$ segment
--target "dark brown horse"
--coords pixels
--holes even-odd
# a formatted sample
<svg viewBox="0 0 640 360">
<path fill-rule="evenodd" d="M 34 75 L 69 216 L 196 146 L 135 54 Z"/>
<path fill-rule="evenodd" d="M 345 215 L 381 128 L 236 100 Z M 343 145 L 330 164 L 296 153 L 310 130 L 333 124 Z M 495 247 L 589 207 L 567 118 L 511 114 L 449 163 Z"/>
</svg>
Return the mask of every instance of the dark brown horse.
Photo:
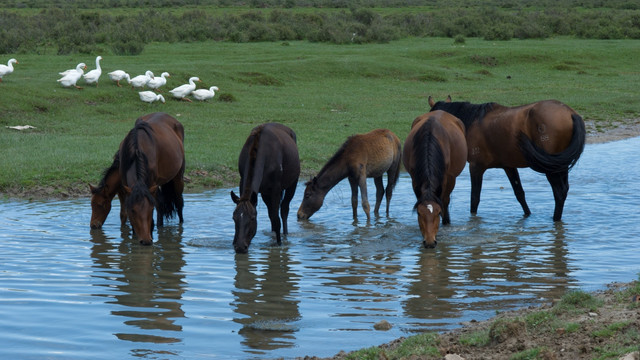
<svg viewBox="0 0 640 360">
<path fill-rule="evenodd" d="M 569 106 L 555 100 L 540 101 L 531 104 L 513 107 L 502 106 L 496 103 L 472 104 L 465 102 L 452 102 L 449 96 L 446 101 L 435 102 L 429 97 L 430 110 L 442 110 L 450 113 L 462 120 L 465 126 L 468 151 L 468 158 L 471 181 L 471 212 L 476 214 L 480 198 L 483 174 L 487 168 L 502 168 L 508 177 L 517 199 L 526 215 L 530 214 L 517 168 L 529 167 L 535 171 L 545 174 L 552 188 L 555 201 L 554 221 L 561 220 L 564 205 L 569 188 L 568 173 L 578 160 L 584 148 L 586 134 L 584 120 Z"/>
<path fill-rule="evenodd" d="M 115 153 L 111 166 L 103 171 L 102 178 L 98 186 L 89 185 L 91 193 L 91 205 L 92 211 L 90 224 L 91 228 L 96 229 L 101 228 L 111 210 L 112 200 L 117 194 L 120 202 L 120 213 L 121 225 L 125 225 L 127 218 L 125 207 L 126 193 L 122 184 L 119 168 L 120 163 L 119 152 Z"/>
<path fill-rule="evenodd" d="M 402 145 L 398 137 L 388 129 L 377 129 L 368 133 L 354 135 L 348 138 L 339 149 L 312 180 L 307 182 L 303 200 L 297 213 L 298 219 L 307 219 L 320 209 L 327 193 L 342 180 L 348 177 L 352 193 L 351 200 L 354 220 L 357 220 L 358 194 L 358 188 L 360 188 L 362 200 L 362 206 L 368 220 L 370 218 L 370 207 L 367 193 L 366 178 L 373 177 L 376 188 L 376 201 L 374 213 L 377 217 L 383 196 L 386 195 L 386 214 L 389 215 L 389 206 L 393 190 L 398 179 L 401 162 Z M 386 171 L 388 180 L 386 189 L 384 188 L 382 178 Z"/>
<path fill-rule="evenodd" d="M 259 192 L 267 207 L 272 229 L 275 233 L 278 245 L 282 244 L 280 231 L 281 223 L 278 210 L 282 219 L 283 235 L 288 233 L 287 221 L 291 199 L 295 193 L 300 171 L 300 164 L 295 131 L 286 126 L 276 123 L 267 123 L 253 128 L 239 155 L 238 167 L 241 179 L 239 185 L 240 197 L 231 190 L 231 199 L 236 205 L 233 215 L 235 226 L 235 233 L 233 243 L 234 248 L 237 253 L 246 253 L 257 230 L 257 196 Z"/>
<path fill-rule="evenodd" d="M 403 156 L 403 165 L 412 178 L 412 185 L 417 201 L 414 207 L 418 214 L 418 222 L 423 238 L 424 247 L 433 248 L 437 243 L 436 238 L 441 216 L 443 225 L 450 224 L 450 217 L 448 208 L 450 201 L 450 195 L 455 186 L 456 178 L 465 167 L 467 159 L 467 148 L 463 123 L 456 117 L 443 111 L 436 110 L 420 116 L 415 119 L 404 145 Z"/>
<path fill-rule="evenodd" d="M 125 209 L 135 233 L 142 244 L 148 245 L 152 244 L 153 218 L 153 209 L 156 209 L 158 226 L 163 226 L 163 219 L 172 217 L 177 213 L 180 222 L 183 222 L 182 210 L 184 204 L 182 194 L 184 186 L 183 177 L 185 167 L 184 138 L 184 129 L 181 123 L 174 118 L 164 113 L 152 113 L 137 119 L 134 127 L 121 143 L 119 151 L 121 181 L 126 193 Z"/>
</svg>

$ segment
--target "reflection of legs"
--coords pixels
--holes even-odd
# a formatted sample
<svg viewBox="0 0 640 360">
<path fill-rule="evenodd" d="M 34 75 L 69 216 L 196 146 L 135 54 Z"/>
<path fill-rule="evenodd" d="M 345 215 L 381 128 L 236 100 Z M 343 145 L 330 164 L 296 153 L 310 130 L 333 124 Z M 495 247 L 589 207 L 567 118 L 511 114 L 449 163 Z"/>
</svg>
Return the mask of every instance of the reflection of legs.
<svg viewBox="0 0 640 360">
<path fill-rule="evenodd" d="M 297 182 L 293 186 L 285 190 L 283 199 L 280 206 L 280 210 L 283 228 L 283 234 L 287 234 L 288 230 L 287 221 L 290 207 L 290 203 L 295 194 Z"/>
<path fill-rule="evenodd" d="M 555 206 L 553 220 L 556 221 L 560 221 L 562 217 L 563 209 L 569 188 L 568 177 L 568 170 L 559 173 L 545 174 L 552 188 L 555 201 Z"/>
<path fill-rule="evenodd" d="M 384 189 L 382 176 L 374 178 L 374 183 L 376 187 L 376 201 L 374 211 L 374 213 L 377 217 L 379 214 L 379 207 L 380 209 L 382 199 L 384 195 Z M 388 209 L 387 211 L 387 216 L 388 214 Z M 387 203 L 388 205 L 388 200 Z"/>
<path fill-rule="evenodd" d="M 471 207 L 470 209 L 472 214 L 476 214 L 480 200 L 480 194 L 482 186 L 483 175 L 486 169 L 485 168 L 481 168 L 471 163 L 469 168 L 471 180 Z"/>
<path fill-rule="evenodd" d="M 525 199 L 525 193 L 523 189 L 517 168 L 504 168 L 505 173 L 508 177 L 517 200 L 520 203 L 526 217 L 531 214 L 531 213 Z"/>
</svg>

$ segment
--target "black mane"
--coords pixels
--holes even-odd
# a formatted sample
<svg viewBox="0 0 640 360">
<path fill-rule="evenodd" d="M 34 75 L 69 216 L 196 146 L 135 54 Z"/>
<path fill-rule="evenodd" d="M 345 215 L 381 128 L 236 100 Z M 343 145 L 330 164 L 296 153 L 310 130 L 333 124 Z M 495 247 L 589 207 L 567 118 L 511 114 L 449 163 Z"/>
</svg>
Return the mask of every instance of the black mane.
<svg viewBox="0 0 640 360">
<path fill-rule="evenodd" d="M 431 109 L 431 111 L 438 110 L 442 110 L 459 118 L 465 124 L 465 129 L 469 127 L 473 122 L 482 120 L 488 112 L 492 111 L 494 107 L 498 104 L 494 102 L 479 104 L 472 104 L 468 102 L 452 102 L 438 101 Z"/>
<path fill-rule="evenodd" d="M 153 142 L 152 129 L 148 123 L 142 121 L 138 121 L 126 137 L 120 150 L 120 157 L 121 161 L 120 168 L 123 174 L 134 165 L 136 169 L 136 177 L 138 181 L 150 187 L 148 175 L 148 159 L 144 152 L 140 150 L 138 140 L 140 132 L 144 133 Z"/>
<path fill-rule="evenodd" d="M 433 133 L 433 124 L 434 120 L 428 120 L 420 127 L 413 137 L 415 165 L 415 175 L 417 178 L 416 184 L 421 187 L 414 190 L 417 196 L 417 200 L 414 209 L 421 203 L 425 201 L 435 201 L 438 205 L 442 206 L 442 202 L 440 198 L 445 169 L 444 156 L 441 147 Z"/>
</svg>

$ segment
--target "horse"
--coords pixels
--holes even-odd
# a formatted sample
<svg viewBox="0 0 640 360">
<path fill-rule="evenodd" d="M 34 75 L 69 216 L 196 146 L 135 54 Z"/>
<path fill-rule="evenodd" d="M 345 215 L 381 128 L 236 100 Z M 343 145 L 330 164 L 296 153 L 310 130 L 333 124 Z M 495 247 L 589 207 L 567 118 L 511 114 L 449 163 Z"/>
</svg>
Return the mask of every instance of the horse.
<svg viewBox="0 0 640 360">
<path fill-rule="evenodd" d="M 544 173 L 551 186 L 555 202 L 553 221 L 560 221 L 569 188 L 568 175 L 569 171 L 577 162 L 584 149 L 586 136 L 585 124 L 581 116 L 568 106 L 556 100 L 544 100 L 520 106 L 508 107 L 494 102 L 482 104 L 472 104 L 468 102 L 451 102 L 450 96 L 444 101 L 434 102 L 430 95 L 428 102 L 432 110 L 443 110 L 461 119 L 465 126 L 468 152 L 469 169 L 471 180 L 471 213 L 476 214 L 480 200 L 483 174 L 489 168 L 502 168 L 509 179 L 515 195 L 523 210 L 525 216 L 529 216 L 531 212 L 526 202 L 524 193 L 517 168 L 528 167 L 537 172 Z"/>
<path fill-rule="evenodd" d="M 288 233 L 287 221 L 291 199 L 294 197 L 300 172 L 300 163 L 295 132 L 287 126 L 277 123 L 266 123 L 253 128 L 240 152 L 238 163 L 238 168 L 240 175 L 239 196 L 231 191 L 231 199 L 236 205 L 233 215 L 235 230 L 233 245 L 236 253 L 247 253 L 250 244 L 257 231 L 257 196 L 259 192 L 267 208 L 272 230 L 276 235 L 277 244 L 281 246 L 281 237 L 280 228 L 282 223 L 283 235 Z M 277 211 L 280 210 L 280 218 Z"/>
<path fill-rule="evenodd" d="M 91 229 L 100 229 L 105 221 L 110 212 L 113 199 L 117 194 L 120 202 L 120 218 L 122 226 L 126 224 L 127 218 L 125 207 L 126 193 L 122 185 L 119 168 L 120 163 L 119 152 L 114 155 L 112 165 L 102 172 L 102 177 L 98 186 L 89 185 L 91 195 L 91 207 L 92 211 L 90 225 Z"/>
<path fill-rule="evenodd" d="M 156 209 L 158 227 L 164 226 L 164 220 L 173 217 L 177 213 L 180 223 L 184 222 L 182 213 L 184 204 L 182 193 L 184 188 L 184 182 L 183 177 L 185 168 L 184 135 L 183 125 L 174 118 L 165 113 L 153 113 L 141 117 L 137 119 L 133 128 L 129 132 L 120 145 L 119 154 L 121 182 L 126 194 L 125 210 L 133 229 L 141 244 L 148 245 L 152 244 L 153 218 L 153 209 Z"/>
<path fill-rule="evenodd" d="M 423 243 L 426 248 L 434 248 L 437 244 L 436 236 L 438 231 L 441 216 L 443 225 L 450 224 L 450 216 L 448 208 L 450 201 L 450 195 L 455 186 L 457 176 L 461 173 L 467 162 L 467 147 L 464 126 L 460 119 L 443 111 L 437 110 L 419 116 L 413 121 L 411 129 L 404 144 L 403 153 L 403 165 L 412 178 L 412 187 L 417 199 L 414 209 L 418 214 L 418 222 L 423 238 Z"/>
<path fill-rule="evenodd" d="M 354 221 L 357 221 L 358 193 L 358 188 L 360 188 L 362 200 L 362 207 L 369 221 L 370 218 L 370 206 L 368 200 L 366 178 L 374 178 L 376 189 L 376 199 L 374 214 L 378 216 L 383 195 L 386 195 L 386 215 L 389 216 L 389 207 L 393 190 L 398 179 L 401 162 L 402 146 L 398 137 L 388 129 L 376 129 L 367 133 L 350 136 L 311 181 L 307 182 L 302 202 L 297 213 L 298 219 L 303 220 L 309 219 L 314 213 L 320 209 L 327 193 L 342 180 L 348 177 L 352 192 L 351 201 Z M 383 184 L 382 177 L 385 172 L 387 173 L 387 183 L 386 190 Z"/>
</svg>

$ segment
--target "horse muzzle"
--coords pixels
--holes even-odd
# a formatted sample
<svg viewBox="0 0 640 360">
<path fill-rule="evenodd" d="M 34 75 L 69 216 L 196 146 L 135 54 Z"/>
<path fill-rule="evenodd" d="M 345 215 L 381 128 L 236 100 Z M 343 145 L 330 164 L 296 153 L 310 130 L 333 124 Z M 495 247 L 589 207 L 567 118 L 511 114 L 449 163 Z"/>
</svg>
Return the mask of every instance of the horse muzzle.
<svg viewBox="0 0 640 360">
<path fill-rule="evenodd" d="M 436 247 L 437 243 L 437 240 L 434 239 L 433 241 L 429 241 L 423 240 L 423 244 L 425 248 L 431 249 Z"/>
</svg>

